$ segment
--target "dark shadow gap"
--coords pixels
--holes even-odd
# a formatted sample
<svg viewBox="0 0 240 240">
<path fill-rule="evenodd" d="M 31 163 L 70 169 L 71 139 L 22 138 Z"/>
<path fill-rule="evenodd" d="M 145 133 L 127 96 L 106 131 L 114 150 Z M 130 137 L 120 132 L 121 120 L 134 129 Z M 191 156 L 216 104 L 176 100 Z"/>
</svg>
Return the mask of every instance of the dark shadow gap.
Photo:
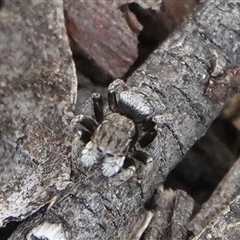
<svg viewBox="0 0 240 240">
<path fill-rule="evenodd" d="M 14 232 L 18 227 L 20 224 L 20 227 L 22 223 L 30 221 L 30 219 L 35 219 L 38 214 L 43 215 L 46 213 L 48 206 L 47 204 L 45 207 L 44 205 L 41 209 L 27 217 L 27 218 L 21 221 L 15 221 L 17 220 L 16 218 L 12 218 L 11 221 L 8 222 L 5 227 L 0 227 L 0 240 L 7 240 Z"/>
<path fill-rule="evenodd" d="M 86 76 L 87 78 L 91 79 L 92 82 L 96 84 L 98 83 L 105 82 L 105 86 L 106 84 L 107 86 L 106 82 L 110 82 L 112 80 L 110 75 L 106 73 L 100 68 L 95 64 L 94 59 L 89 59 L 85 53 L 81 52 L 75 50 L 78 49 L 76 41 L 72 38 L 72 36 L 71 32 L 74 31 L 78 31 L 78 28 L 74 29 L 75 25 L 71 22 L 67 13 L 67 11 L 64 11 L 65 23 L 68 36 L 69 40 L 70 47 L 72 51 L 73 55 L 73 59 L 75 63 L 76 69 L 76 71 L 80 72 Z M 102 82 L 101 79 L 105 79 Z"/>
<path fill-rule="evenodd" d="M 7 240 L 10 236 L 16 229 L 21 222 L 11 221 L 13 222 L 9 222 L 5 227 L 1 227 L 0 230 L 0 232 L 1 240 Z"/>
<path fill-rule="evenodd" d="M 124 77 L 125 81 L 129 76 L 131 76 L 136 69 L 143 64 L 152 52 L 168 37 L 171 32 L 171 30 L 167 28 L 162 15 L 155 11 L 150 9 L 147 10 L 142 8 L 137 4 L 136 3 L 132 3 L 130 4 L 129 5 L 129 9 L 134 13 L 137 18 L 139 22 L 143 27 L 143 29 L 140 33 L 138 37 L 139 42 L 138 45 L 138 57 L 137 59 L 125 75 Z"/>
<path fill-rule="evenodd" d="M 0 0 L 0 11 L 4 6 L 5 0 Z"/>
<path fill-rule="evenodd" d="M 185 191 L 200 205 L 207 201 L 219 183 L 223 178 L 236 160 L 240 152 L 240 132 L 232 123 L 220 117 L 214 121 L 208 130 L 205 136 L 198 140 L 189 151 L 186 156 L 172 171 L 168 176 L 165 183 L 165 188 L 180 189 Z"/>
</svg>

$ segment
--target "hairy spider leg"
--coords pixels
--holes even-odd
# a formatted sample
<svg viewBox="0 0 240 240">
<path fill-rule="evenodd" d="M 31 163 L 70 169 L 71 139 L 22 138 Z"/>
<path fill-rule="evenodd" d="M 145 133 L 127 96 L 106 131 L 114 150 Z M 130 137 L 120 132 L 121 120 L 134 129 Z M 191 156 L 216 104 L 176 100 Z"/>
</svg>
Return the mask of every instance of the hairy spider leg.
<svg viewBox="0 0 240 240">
<path fill-rule="evenodd" d="M 98 123 L 102 122 L 103 118 L 104 118 L 103 107 L 103 102 L 102 97 L 100 93 L 93 93 L 91 96 L 93 103 L 93 107 L 95 115 L 95 118 Z"/>
<path fill-rule="evenodd" d="M 85 167 L 90 167 L 95 163 L 96 163 L 98 159 L 100 156 L 100 154 L 97 148 L 93 142 L 91 141 L 89 141 L 86 145 L 84 149 L 82 151 L 81 156 L 81 160 L 80 160 Z"/>
<path fill-rule="evenodd" d="M 102 165 L 102 171 L 104 176 L 110 177 L 117 173 L 121 168 L 123 165 L 125 159 L 125 155 L 124 157 L 120 156 L 113 156 L 109 157 L 105 157 L 104 161 Z"/>
</svg>

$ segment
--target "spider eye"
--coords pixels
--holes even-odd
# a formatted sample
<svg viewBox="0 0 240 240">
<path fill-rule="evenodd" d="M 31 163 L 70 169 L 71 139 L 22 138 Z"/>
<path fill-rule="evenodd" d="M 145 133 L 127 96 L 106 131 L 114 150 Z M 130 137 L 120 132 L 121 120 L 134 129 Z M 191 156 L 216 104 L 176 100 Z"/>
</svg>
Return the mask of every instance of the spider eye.
<svg viewBox="0 0 240 240">
<path fill-rule="evenodd" d="M 107 153 L 105 154 L 109 157 L 113 157 L 114 155 L 110 153 Z"/>
</svg>

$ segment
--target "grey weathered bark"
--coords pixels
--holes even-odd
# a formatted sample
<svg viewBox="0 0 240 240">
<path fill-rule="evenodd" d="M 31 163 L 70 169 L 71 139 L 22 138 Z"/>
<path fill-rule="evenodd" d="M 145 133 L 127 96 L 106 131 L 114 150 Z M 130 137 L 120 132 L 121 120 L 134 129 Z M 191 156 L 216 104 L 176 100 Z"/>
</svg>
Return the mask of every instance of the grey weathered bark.
<svg viewBox="0 0 240 240">
<path fill-rule="evenodd" d="M 239 186 L 240 178 L 240 159 L 238 159 L 221 182 L 213 193 L 209 200 L 205 203 L 203 205 L 201 209 L 188 225 L 188 229 L 194 233 L 196 235 L 200 233 L 211 221 L 215 219 L 218 214 L 225 208 L 227 207 L 229 203 L 237 197 L 240 193 L 240 184 Z M 222 214 L 224 215 L 225 209 Z"/>
<path fill-rule="evenodd" d="M 132 2 L 131 0 L 116 0 L 108 1 L 96 0 L 94 3 L 90 1 L 64 1 L 64 9 L 66 20 L 66 25 L 72 49 L 79 69 L 91 77 L 91 80 L 98 84 L 107 85 L 114 79 L 123 77 L 133 64 L 138 56 L 138 33 L 144 28 L 138 21 L 136 17 L 129 9 L 127 4 Z M 157 12 L 160 10 L 161 1 L 155 1 L 138 0 L 133 1 L 138 4 L 144 9 L 151 9 Z"/>
<path fill-rule="evenodd" d="M 94 3 L 90 1 L 64 1 L 64 9 L 66 21 L 66 26 L 68 33 L 71 47 L 76 64 L 77 69 L 91 78 L 91 80 L 99 85 L 108 85 L 113 79 L 125 77 L 126 73 L 132 72 L 138 64 L 140 64 L 159 42 L 164 40 L 183 20 L 185 16 L 189 14 L 199 0 L 184 0 L 176 2 L 153 0 L 148 1 L 144 0 L 113 0 L 111 1 L 95 0 Z M 151 42 L 147 44 L 142 42 Z"/>
<path fill-rule="evenodd" d="M 61 118 L 65 111 L 72 109 L 76 101 L 77 87 L 77 80 L 65 28 L 62 2 L 58 1 L 46 2 L 24 2 L 6 1 L 0 12 L 0 37 L 1 41 L 0 48 L 1 55 L 0 64 L 0 107 L 1 111 L 0 126 L 1 137 L 0 144 L 0 154 L 1 158 L 0 171 L 0 226 L 12 220 L 18 221 L 24 219 L 28 214 L 36 211 L 53 197 L 55 193 L 66 188 L 69 184 L 71 168 L 68 156 L 69 149 L 66 139 L 66 133 L 62 132 L 63 125 Z"/>
<path fill-rule="evenodd" d="M 194 204 L 194 200 L 187 194 L 183 191 L 179 190 L 175 191 L 169 190 L 165 190 L 161 192 L 160 191 L 160 195 L 156 201 L 158 207 L 155 212 L 155 214 L 147 231 L 144 233 L 143 240 L 154 240 L 158 239 L 167 240 L 180 240 L 187 239 L 187 224 L 192 214 Z"/>
<path fill-rule="evenodd" d="M 10 239 L 23 239 L 28 234 L 29 240 L 32 235 L 38 236 L 39 229 L 54 228 L 62 239 L 127 239 L 131 234 L 132 228 L 144 210 L 144 205 L 154 192 L 164 180 L 169 172 L 181 159 L 194 142 L 204 134 L 210 124 L 218 115 L 226 99 L 221 99 L 216 102 L 210 99 L 205 93 L 205 88 L 211 76 L 212 61 L 224 59 L 225 65 L 222 71 L 226 69 L 240 64 L 240 44 L 237 40 L 239 36 L 240 5 L 236 3 L 228 3 L 219 0 L 214 2 L 204 1 L 193 15 L 162 45 L 155 51 L 141 68 L 137 70 L 129 80 L 129 86 L 135 86 L 143 82 L 151 85 L 153 89 L 162 99 L 166 106 L 165 113 L 172 115 L 172 121 L 159 128 L 158 137 L 146 149 L 154 160 L 142 173 L 142 177 L 140 181 L 133 178 L 119 186 L 115 185 L 114 179 L 107 179 L 102 177 L 99 167 L 94 167 L 88 172 L 82 171 L 70 194 L 56 204 L 45 214 L 40 212 L 21 225 Z M 42 109 L 46 111 L 45 107 L 56 109 L 56 103 L 50 101 L 53 97 L 67 101 L 70 105 L 71 101 L 64 100 L 70 95 L 71 89 L 67 86 L 55 94 L 51 95 L 48 82 L 39 80 L 39 76 L 33 75 L 29 91 L 38 91 L 46 89 L 49 94 L 46 102 L 41 101 L 42 97 L 36 94 L 38 105 L 31 108 L 27 113 L 31 117 L 34 113 L 38 114 Z M 53 165 L 61 167 L 66 163 L 60 161 L 67 157 L 61 149 L 53 148 L 50 142 L 61 137 L 60 130 L 57 126 L 56 134 L 44 146 L 49 153 L 57 152 L 60 156 L 54 157 Z M 55 120 L 56 115 L 54 110 L 54 116 L 50 114 L 43 126 L 55 133 L 56 124 Z M 47 158 L 39 152 L 34 158 L 39 161 Z M 41 134 L 31 138 L 27 137 L 32 143 L 40 138 Z M 65 70 L 69 65 L 69 61 L 61 66 Z M 34 121 L 40 124 L 42 118 L 38 118 Z M 46 173 L 43 177 L 56 177 Z M 64 83 L 58 81 L 57 89 Z M 31 121 L 26 123 L 27 127 L 31 128 Z M 35 18 L 30 15 L 29 21 Z M 4 136 L 9 134 L 6 129 Z M 61 48 L 61 53 L 67 51 Z M 25 96 L 21 101 L 27 101 Z M 17 121 L 15 127 L 20 126 Z M 72 83 L 70 78 L 66 76 L 68 80 Z M 39 45 L 35 45 L 37 51 Z M 14 92 L 8 94 L 13 96 Z M 64 130 L 61 124 L 60 128 Z"/>
<path fill-rule="evenodd" d="M 239 209 L 240 201 L 240 195 L 239 195 L 232 201 L 231 201 L 219 215 L 215 217 L 213 221 L 200 233 L 195 237 L 194 236 L 193 240 L 203 240 L 207 239 L 211 240 L 218 239 L 239 239 L 240 237 L 240 233 L 239 229 L 240 219 Z"/>
</svg>

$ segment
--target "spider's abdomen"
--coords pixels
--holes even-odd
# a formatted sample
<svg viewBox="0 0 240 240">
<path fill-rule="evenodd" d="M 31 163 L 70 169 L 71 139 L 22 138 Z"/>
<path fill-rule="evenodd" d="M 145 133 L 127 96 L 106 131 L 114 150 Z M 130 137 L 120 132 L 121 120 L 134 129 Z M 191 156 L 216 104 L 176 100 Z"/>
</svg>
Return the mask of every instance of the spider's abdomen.
<svg viewBox="0 0 240 240">
<path fill-rule="evenodd" d="M 147 117 L 152 116 L 154 112 L 154 108 L 151 104 L 149 100 L 143 95 L 133 91 L 125 91 L 120 94 L 120 98 L 118 103 L 119 111 L 120 112 L 125 115 L 132 119 L 137 123 L 139 123 L 144 122 Z"/>
<path fill-rule="evenodd" d="M 147 87 L 144 87 L 140 88 L 133 88 L 129 90 L 121 92 L 119 96 L 119 99 L 117 104 L 118 110 L 120 113 L 130 118 L 136 123 L 142 123 L 146 121 L 148 121 L 156 114 L 163 111 L 165 107 L 161 101 L 152 90 Z"/>
</svg>

